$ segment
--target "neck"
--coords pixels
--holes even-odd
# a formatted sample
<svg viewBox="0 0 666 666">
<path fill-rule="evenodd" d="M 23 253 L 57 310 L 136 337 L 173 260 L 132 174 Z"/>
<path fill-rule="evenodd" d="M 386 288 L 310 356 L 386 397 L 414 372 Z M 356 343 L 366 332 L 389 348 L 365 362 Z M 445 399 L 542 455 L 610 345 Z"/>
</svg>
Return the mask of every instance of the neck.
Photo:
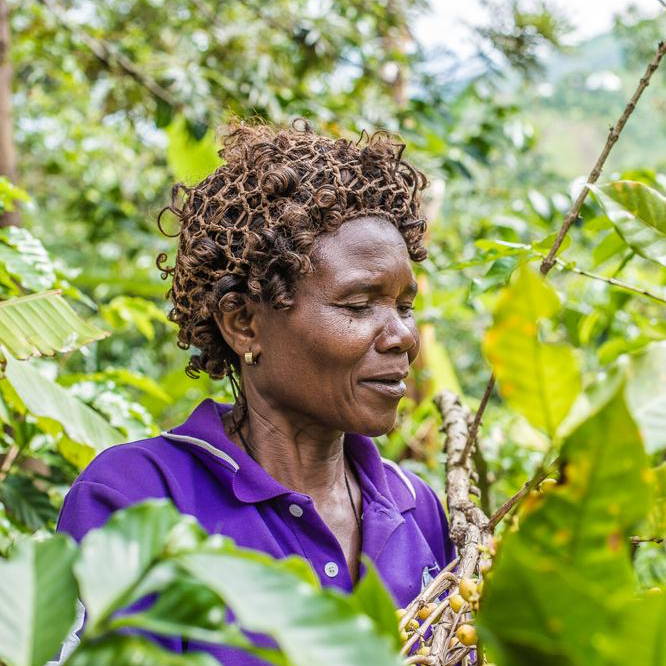
<svg viewBox="0 0 666 666">
<path fill-rule="evenodd" d="M 248 402 L 247 414 L 240 428 L 240 435 L 236 433 L 231 437 L 243 448 L 247 448 L 249 453 L 274 479 L 287 488 L 316 498 L 345 491 L 344 433 L 326 428 L 301 416 L 274 409 L 264 401 L 253 399 Z"/>
</svg>

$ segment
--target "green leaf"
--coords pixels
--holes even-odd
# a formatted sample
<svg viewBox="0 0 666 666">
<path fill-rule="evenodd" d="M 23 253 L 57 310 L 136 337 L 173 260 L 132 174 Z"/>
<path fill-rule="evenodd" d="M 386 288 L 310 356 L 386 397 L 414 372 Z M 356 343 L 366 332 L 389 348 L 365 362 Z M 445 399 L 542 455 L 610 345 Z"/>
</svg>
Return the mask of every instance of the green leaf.
<svg viewBox="0 0 666 666">
<path fill-rule="evenodd" d="M 23 402 L 28 411 L 37 416 L 51 419 L 60 424 L 65 432 L 72 440 L 91 447 L 98 451 L 123 441 L 122 435 L 108 424 L 104 419 L 82 402 L 71 395 L 65 389 L 49 380 L 26 362 L 16 360 L 7 353 L 6 360 L 5 377 Z"/>
<path fill-rule="evenodd" d="M 645 514 L 648 502 L 647 459 L 637 430 L 626 407 L 621 388 L 616 395 L 568 437 L 562 449 L 563 473 L 562 484 L 549 492 L 523 517 L 518 531 L 505 533 L 502 547 L 484 596 L 479 617 L 481 635 L 496 651 L 496 661 L 503 666 L 524 666 L 536 664 L 606 666 L 606 641 L 624 624 L 624 610 L 634 594 L 634 576 L 632 571 L 627 533 Z"/>
<path fill-rule="evenodd" d="M 160 635 L 181 636 L 196 641 L 247 647 L 252 645 L 236 625 L 225 625 L 226 607 L 218 595 L 196 580 L 182 574 L 164 589 L 148 610 L 130 615 L 122 615 L 114 618 L 110 624 L 112 630 L 124 627 L 134 627 Z"/>
<path fill-rule="evenodd" d="M 117 296 L 109 303 L 101 307 L 100 312 L 104 319 L 115 328 L 121 330 L 131 327 L 136 327 L 145 338 L 152 341 L 155 336 L 153 322 L 157 321 L 166 325 L 171 326 L 166 314 L 153 302 L 143 298 L 134 296 Z"/>
<path fill-rule="evenodd" d="M 166 130 L 169 140 L 167 151 L 167 162 L 176 179 L 183 181 L 186 185 L 190 185 L 198 182 L 213 172 L 221 164 L 221 160 L 217 153 L 218 148 L 215 141 L 215 132 L 209 128 L 198 141 L 190 133 L 187 122 L 183 116 L 179 114 Z"/>
<path fill-rule="evenodd" d="M 18 522 L 30 530 L 36 530 L 52 523 L 57 519 L 57 509 L 52 505 L 47 493 L 36 487 L 32 480 L 24 476 L 16 475 L 10 475 L 0 483 L 0 500 L 4 505 L 9 514 Z"/>
<path fill-rule="evenodd" d="M 164 500 L 149 500 L 113 514 L 109 520 L 102 528 L 91 531 L 84 538 L 81 545 L 81 555 L 74 569 L 83 601 L 87 611 L 88 630 L 94 633 L 111 614 L 137 600 L 134 589 L 146 574 L 158 556 L 167 550 L 172 529 L 184 519 L 172 505 Z"/>
<path fill-rule="evenodd" d="M 666 198 L 656 190 L 640 182 L 625 180 L 620 180 L 601 186 L 590 186 L 620 235 L 630 247 L 642 256 L 666 266 Z"/>
<path fill-rule="evenodd" d="M 541 319 L 551 317 L 559 309 L 559 300 L 554 290 L 546 284 L 542 277 L 524 265 L 517 272 L 509 287 L 501 292 L 494 315 L 494 324 L 486 333 L 483 343 L 483 351 L 491 364 L 498 381 L 500 391 L 508 404 L 521 413 L 536 427 L 542 429 L 552 437 L 571 407 L 581 388 L 580 369 L 573 349 L 569 345 L 544 343 L 540 340 L 538 326 Z"/>
<path fill-rule="evenodd" d="M 627 367 L 627 401 L 633 417 L 636 421 L 643 437 L 647 450 L 651 453 L 659 450 L 666 449 L 666 341 L 661 341 L 648 346 L 643 352 L 629 356 Z"/>
<path fill-rule="evenodd" d="M 52 356 L 56 352 L 68 352 L 100 339 L 107 337 L 108 333 L 81 319 L 56 290 L 44 293 L 16 298 L 0 302 L 0 343 L 9 349 L 10 353 L 18 359 L 26 359 L 33 356 L 47 355 Z"/>
<path fill-rule="evenodd" d="M 65 666 L 212 666 L 220 666 L 219 662 L 209 654 L 201 653 L 176 654 L 162 648 L 152 641 L 140 636 L 126 636 L 112 635 L 95 642 L 80 646 L 65 663 Z"/>
<path fill-rule="evenodd" d="M 648 516 L 647 527 L 649 536 L 666 537 L 666 461 L 660 465 L 652 469 L 651 480 L 653 492 L 652 495 L 652 506 Z"/>
<path fill-rule="evenodd" d="M 9 559 L 4 561 L 0 560 L 0 660 L 6 661 L 9 666 L 42 666 L 57 653 L 75 618 L 76 586 L 71 570 L 72 563 L 76 554 L 76 547 L 69 537 L 57 535 L 45 541 L 28 540 L 21 542 Z"/>
<path fill-rule="evenodd" d="M 289 560 L 298 562 L 297 558 L 275 560 L 228 544 L 211 552 L 189 554 L 180 558 L 181 564 L 193 575 L 207 584 L 221 595 L 236 615 L 244 628 L 272 635 L 294 666 L 329 666 L 334 663 L 349 666 L 397 666 L 399 661 L 386 638 L 378 636 L 370 619 L 357 611 L 355 601 L 330 588 L 320 588 L 311 577 L 310 583 L 304 579 L 303 565 L 286 564 Z"/>
<path fill-rule="evenodd" d="M 372 619 L 379 634 L 387 636 L 396 650 L 400 650 L 401 644 L 396 615 L 396 604 L 381 579 L 375 566 L 369 558 L 363 555 L 363 563 L 365 567 L 365 573 L 352 592 L 351 598 L 357 602 L 358 609 Z"/>
<path fill-rule="evenodd" d="M 5 267 L 8 273 L 14 278 L 28 291 L 41 291 L 53 288 L 56 278 L 55 269 L 41 241 L 35 237 L 23 227 L 10 226 L 0 229 L 0 261 Z"/>
</svg>

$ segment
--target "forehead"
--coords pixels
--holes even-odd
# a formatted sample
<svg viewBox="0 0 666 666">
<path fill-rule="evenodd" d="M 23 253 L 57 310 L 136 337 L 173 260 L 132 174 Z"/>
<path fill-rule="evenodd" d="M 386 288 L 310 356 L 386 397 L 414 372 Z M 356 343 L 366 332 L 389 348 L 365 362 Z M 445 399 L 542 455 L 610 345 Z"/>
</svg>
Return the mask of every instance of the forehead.
<svg viewBox="0 0 666 666">
<path fill-rule="evenodd" d="M 315 242 L 313 256 L 316 274 L 324 280 L 337 279 L 363 271 L 374 272 L 406 272 L 411 276 L 411 263 L 408 251 L 402 235 L 390 222 L 377 217 L 362 217 L 345 222 L 335 231 L 320 235 Z"/>
</svg>

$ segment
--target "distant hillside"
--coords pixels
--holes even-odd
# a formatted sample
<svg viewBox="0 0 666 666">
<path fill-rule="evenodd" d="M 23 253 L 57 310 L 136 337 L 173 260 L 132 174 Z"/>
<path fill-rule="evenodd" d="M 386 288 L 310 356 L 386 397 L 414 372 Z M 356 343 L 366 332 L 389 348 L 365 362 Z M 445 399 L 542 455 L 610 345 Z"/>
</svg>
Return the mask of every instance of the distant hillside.
<svg viewBox="0 0 666 666">
<path fill-rule="evenodd" d="M 528 107 L 532 109 L 528 114 L 540 137 L 540 146 L 548 165 L 555 172 L 567 178 L 574 178 L 588 172 L 603 144 L 610 125 L 615 122 L 633 91 L 647 63 L 635 65 L 618 37 L 610 33 L 593 38 L 563 53 L 554 54 L 547 62 L 542 82 L 533 87 Z M 666 168 L 666 73 L 658 72 L 625 130 L 608 163 L 606 173 L 639 167 Z"/>
</svg>

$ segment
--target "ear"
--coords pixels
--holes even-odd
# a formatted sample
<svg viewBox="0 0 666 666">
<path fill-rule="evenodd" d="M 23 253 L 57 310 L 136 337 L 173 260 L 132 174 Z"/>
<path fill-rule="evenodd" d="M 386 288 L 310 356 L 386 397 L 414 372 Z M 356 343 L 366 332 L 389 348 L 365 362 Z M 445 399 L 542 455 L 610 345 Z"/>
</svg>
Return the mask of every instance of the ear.
<svg viewBox="0 0 666 666">
<path fill-rule="evenodd" d="M 237 307 L 227 310 L 221 309 L 213 314 L 214 318 L 222 336 L 227 343 L 241 359 L 245 353 L 251 351 L 257 358 L 261 351 L 257 334 L 257 304 L 247 298 L 242 297 L 242 301 L 237 303 Z"/>
</svg>

